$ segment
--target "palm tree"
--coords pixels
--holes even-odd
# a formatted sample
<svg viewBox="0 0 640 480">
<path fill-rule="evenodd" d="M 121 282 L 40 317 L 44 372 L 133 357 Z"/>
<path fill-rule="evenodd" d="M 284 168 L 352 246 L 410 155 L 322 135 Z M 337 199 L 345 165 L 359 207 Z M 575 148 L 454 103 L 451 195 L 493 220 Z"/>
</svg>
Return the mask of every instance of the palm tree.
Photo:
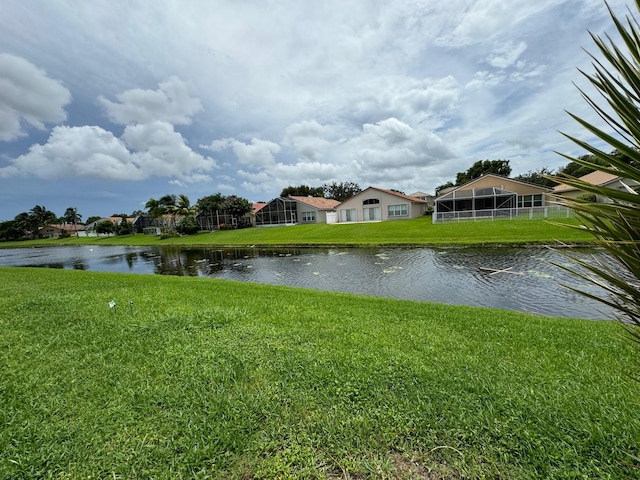
<svg viewBox="0 0 640 480">
<path fill-rule="evenodd" d="M 175 230 L 176 224 L 176 216 L 177 200 L 176 195 L 171 194 L 167 194 L 160 198 L 158 202 L 164 209 L 165 213 L 168 213 L 171 217 L 171 228 Z"/>
<path fill-rule="evenodd" d="M 37 231 L 37 226 L 35 222 L 35 218 L 27 212 L 22 212 L 15 217 L 14 220 L 16 223 L 16 228 L 20 230 L 25 237 L 29 236 L 33 236 L 34 232 Z"/>
<path fill-rule="evenodd" d="M 35 205 L 29 212 L 33 220 L 33 224 L 36 231 L 40 228 L 47 224 L 53 223 L 57 220 L 57 216 L 53 212 L 46 209 L 46 207 L 39 205 Z"/>
<path fill-rule="evenodd" d="M 197 212 L 197 208 L 191 205 L 188 196 L 184 194 L 180 194 L 177 199 L 175 207 L 175 211 L 177 215 L 189 217 L 187 216 L 194 216 Z"/>
<path fill-rule="evenodd" d="M 81 222 L 82 218 L 82 216 L 77 212 L 77 208 L 75 207 L 71 207 L 67 208 L 63 216 L 65 224 L 66 223 L 71 224 L 74 226 L 74 231 L 77 224 L 77 223 Z"/>
<path fill-rule="evenodd" d="M 160 204 L 159 200 L 151 198 L 145 203 L 145 208 L 147 209 L 148 215 L 154 219 L 154 223 L 157 224 L 157 219 L 163 215 L 166 211 L 163 205 Z"/>
<path fill-rule="evenodd" d="M 561 154 L 573 162 L 591 169 L 612 174 L 628 180 L 622 190 L 592 185 L 572 175 L 560 174 L 557 178 L 560 182 L 575 187 L 587 194 L 594 194 L 606 199 L 605 204 L 585 199 L 561 200 L 571 207 L 582 224 L 579 228 L 586 229 L 594 236 L 596 243 L 606 249 L 617 261 L 619 265 L 591 264 L 572 258 L 584 270 L 568 269 L 578 276 L 602 287 L 608 294 L 602 298 L 585 292 L 581 293 L 613 307 L 619 312 L 619 318 L 633 339 L 640 344 L 640 240 L 640 196 L 631 186 L 640 184 L 640 120 L 640 26 L 632 16 L 628 16 L 623 24 L 608 6 L 612 19 L 623 43 L 623 47 L 619 48 L 608 35 L 604 41 L 600 36 L 591 35 L 604 60 L 600 60 L 590 53 L 596 73 L 590 75 L 582 72 L 606 101 L 606 106 L 601 106 L 587 94 L 581 91 L 584 98 L 598 115 L 615 134 L 611 134 L 575 115 L 570 114 L 583 128 L 620 153 L 609 154 L 591 144 L 568 135 L 564 135 L 589 152 L 595 160 L 589 160 L 585 157 L 575 158 Z M 635 0 L 636 6 L 640 12 L 640 0 Z"/>
</svg>

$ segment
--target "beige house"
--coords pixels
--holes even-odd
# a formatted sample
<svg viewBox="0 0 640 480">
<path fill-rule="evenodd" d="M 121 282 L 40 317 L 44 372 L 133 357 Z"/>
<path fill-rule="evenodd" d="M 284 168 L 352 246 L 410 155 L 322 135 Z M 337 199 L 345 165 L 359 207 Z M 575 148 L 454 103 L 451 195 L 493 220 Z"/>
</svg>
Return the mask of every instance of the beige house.
<svg viewBox="0 0 640 480">
<path fill-rule="evenodd" d="M 428 207 L 432 209 L 434 207 L 435 197 L 436 196 L 420 191 L 418 191 L 408 195 L 410 196 L 408 197 L 414 197 L 428 202 Z"/>
<path fill-rule="evenodd" d="M 289 196 L 289 198 L 295 200 L 297 204 L 296 210 L 298 223 L 304 224 L 307 223 L 334 223 L 336 208 L 341 202 L 333 199 L 328 199 L 320 197 L 302 196 Z"/>
<path fill-rule="evenodd" d="M 337 222 L 343 223 L 348 222 L 380 221 L 416 218 L 425 214 L 427 210 L 428 202 L 418 198 L 409 196 L 393 191 L 372 187 L 368 188 L 339 204 L 337 208 Z"/>
<path fill-rule="evenodd" d="M 434 221 L 452 218 L 475 218 L 501 216 L 512 216 L 517 213 L 519 209 L 529 209 L 537 207 L 546 207 L 553 204 L 553 200 L 550 195 L 551 189 L 493 174 L 486 174 L 463 185 L 447 189 L 435 200 Z"/>
<path fill-rule="evenodd" d="M 605 187 L 617 190 L 630 191 L 636 191 L 639 185 L 636 181 L 629 179 L 624 179 L 619 176 L 604 172 L 599 171 L 595 171 L 581 177 L 580 179 L 593 185 Z M 566 198 L 574 199 L 586 193 L 574 187 L 569 186 L 565 184 L 559 184 L 553 188 L 553 194 Z M 596 202 L 602 203 L 610 200 L 600 196 L 596 196 Z"/>
</svg>

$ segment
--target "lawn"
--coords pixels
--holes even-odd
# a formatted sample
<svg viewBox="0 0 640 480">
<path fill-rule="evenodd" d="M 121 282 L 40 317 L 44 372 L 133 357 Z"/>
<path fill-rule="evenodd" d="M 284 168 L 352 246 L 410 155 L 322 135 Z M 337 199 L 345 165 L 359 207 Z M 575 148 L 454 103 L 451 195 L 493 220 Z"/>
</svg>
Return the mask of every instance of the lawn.
<svg viewBox="0 0 640 480">
<path fill-rule="evenodd" d="M 627 375 L 637 371 L 638 349 L 620 335 L 622 328 L 617 323 L 541 317 L 513 312 L 405 301 L 199 278 L 131 275 L 47 269 L 0 268 L 0 478 L 402 478 L 632 478 L 629 453 L 640 454 L 639 385 Z"/>
<path fill-rule="evenodd" d="M 570 219 L 562 220 L 563 224 L 557 224 L 543 220 L 510 220 L 438 223 L 432 225 L 430 216 L 417 219 L 367 223 L 302 225 L 217 231 L 161 240 L 159 237 L 142 235 L 115 237 L 85 238 L 74 238 L 59 240 L 39 240 L 20 242 L 2 242 L 0 247 L 14 247 L 44 245 L 98 244 L 107 245 L 216 245 L 221 246 L 244 245 L 268 246 L 283 245 L 310 246 L 330 246 L 413 245 L 417 246 L 502 243 L 506 244 L 523 243 L 588 243 L 594 240 L 587 232 L 568 227 L 577 225 L 576 220 Z"/>
</svg>

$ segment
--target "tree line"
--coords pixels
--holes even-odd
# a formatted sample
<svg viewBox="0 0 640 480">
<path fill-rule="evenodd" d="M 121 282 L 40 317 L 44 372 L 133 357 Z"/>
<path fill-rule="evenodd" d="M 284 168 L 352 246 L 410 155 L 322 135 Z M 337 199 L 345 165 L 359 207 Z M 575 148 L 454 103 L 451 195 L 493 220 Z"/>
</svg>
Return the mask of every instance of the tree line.
<svg viewBox="0 0 640 480">
<path fill-rule="evenodd" d="M 281 197 L 296 196 L 305 196 L 318 197 L 336 200 L 342 202 L 361 192 L 362 191 L 359 185 L 353 182 L 334 182 L 330 183 L 326 183 L 318 187 L 312 187 L 305 185 L 293 186 L 289 186 L 283 189 L 280 194 Z"/>
</svg>

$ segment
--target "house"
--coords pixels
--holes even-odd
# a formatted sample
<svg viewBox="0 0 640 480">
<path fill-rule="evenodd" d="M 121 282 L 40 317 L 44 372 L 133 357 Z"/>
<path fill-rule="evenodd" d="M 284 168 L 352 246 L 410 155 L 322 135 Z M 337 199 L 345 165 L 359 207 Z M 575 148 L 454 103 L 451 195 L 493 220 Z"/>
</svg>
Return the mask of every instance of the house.
<svg viewBox="0 0 640 480">
<path fill-rule="evenodd" d="M 550 195 L 552 189 L 523 182 L 494 174 L 486 174 L 463 185 L 446 189 L 436 198 L 433 218 L 433 222 L 453 218 L 457 219 L 470 218 L 492 218 L 496 216 L 505 216 L 510 217 L 517 214 L 519 209 L 530 209 L 536 207 L 546 207 L 555 203 Z"/>
<path fill-rule="evenodd" d="M 326 199 L 321 197 L 299 196 L 289 196 L 287 197 L 278 197 L 265 204 L 254 204 L 255 218 L 255 226 L 294 225 L 300 223 L 325 223 L 335 221 L 336 216 L 335 211 L 340 202 L 332 199 Z"/>
<path fill-rule="evenodd" d="M 51 225 L 46 225 L 38 229 L 37 236 L 39 238 L 63 238 L 72 236 L 76 236 L 79 232 L 84 230 L 85 226 L 82 224 L 49 224 Z"/>
<path fill-rule="evenodd" d="M 350 222 L 394 220 L 415 218 L 423 215 L 427 212 L 428 202 L 419 198 L 406 195 L 390 190 L 373 187 L 368 188 L 339 204 L 337 208 L 338 214 L 337 220 L 341 223 Z"/>
<path fill-rule="evenodd" d="M 578 178 L 595 186 L 599 186 L 618 190 L 629 191 L 630 188 L 633 191 L 638 190 L 639 186 L 638 182 L 608 173 L 599 171 L 595 171 Z M 584 194 L 585 192 L 574 187 L 564 184 L 558 184 L 553 189 L 553 194 L 570 199 L 574 199 Z M 596 196 L 596 201 L 601 203 L 611 201 L 601 196 Z"/>
<path fill-rule="evenodd" d="M 408 195 L 411 197 L 414 197 L 428 202 L 428 207 L 429 209 L 433 209 L 435 200 L 435 196 L 430 194 L 425 193 L 420 191 L 418 191 Z"/>
<path fill-rule="evenodd" d="M 335 223 L 337 217 L 336 212 L 336 207 L 341 203 L 333 199 L 328 199 L 320 197 L 304 196 L 288 196 L 297 202 L 297 218 L 299 223 Z"/>
<path fill-rule="evenodd" d="M 96 231 L 96 226 L 100 223 L 104 221 L 110 221 L 117 227 L 122 223 L 123 219 L 122 217 L 103 217 L 103 218 L 85 225 L 84 231 L 82 232 L 82 236 L 97 236 L 98 234 Z M 136 218 L 132 217 L 127 217 L 126 221 L 133 224 Z"/>
</svg>

